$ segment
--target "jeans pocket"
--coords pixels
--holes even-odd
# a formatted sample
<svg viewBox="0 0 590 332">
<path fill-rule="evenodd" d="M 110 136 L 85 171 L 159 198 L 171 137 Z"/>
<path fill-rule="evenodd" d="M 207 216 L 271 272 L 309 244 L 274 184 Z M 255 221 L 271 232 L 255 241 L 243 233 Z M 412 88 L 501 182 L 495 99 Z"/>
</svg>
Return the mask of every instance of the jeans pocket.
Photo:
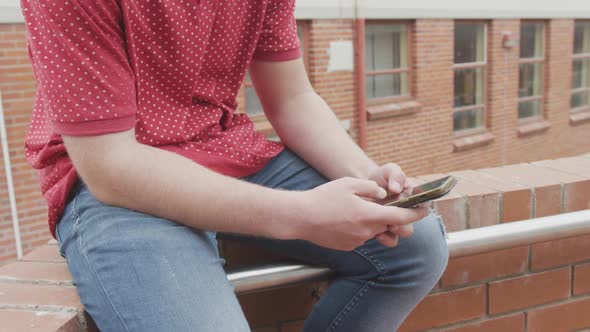
<svg viewBox="0 0 590 332">
<path fill-rule="evenodd" d="M 63 248 L 63 241 L 59 231 L 59 227 L 61 223 L 62 222 L 60 222 L 56 225 L 55 230 L 56 239 L 58 243 L 58 253 L 64 258 L 65 258 L 65 254 Z"/>
<path fill-rule="evenodd" d="M 441 216 L 433 211 L 431 211 L 431 214 L 437 219 L 444 237 L 447 239 L 448 239 L 448 234 L 442 216 Z"/>
<path fill-rule="evenodd" d="M 76 224 L 78 219 L 75 209 L 76 200 L 79 194 L 81 186 L 81 182 L 78 182 L 72 190 L 69 196 L 68 201 L 61 217 L 55 228 L 55 236 L 59 246 L 59 254 L 65 258 L 65 242 L 67 242 L 68 237 L 71 236 L 72 224 Z"/>
</svg>

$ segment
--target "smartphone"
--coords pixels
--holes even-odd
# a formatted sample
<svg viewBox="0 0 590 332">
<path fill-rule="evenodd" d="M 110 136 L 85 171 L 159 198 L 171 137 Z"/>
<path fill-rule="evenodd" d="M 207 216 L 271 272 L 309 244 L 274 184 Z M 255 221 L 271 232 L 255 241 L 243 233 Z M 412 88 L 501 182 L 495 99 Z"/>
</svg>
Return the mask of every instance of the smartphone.
<svg viewBox="0 0 590 332">
<path fill-rule="evenodd" d="M 457 182 L 456 178 L 452 176 L 448 176 L 414 187 L 410 196 L 399 199 L 396 197 L 386 198 L 377 202 L 384 205 L 405 208 L 409 208 L 428 201 L 442 197 L 450 192 Z"/>
</svg>

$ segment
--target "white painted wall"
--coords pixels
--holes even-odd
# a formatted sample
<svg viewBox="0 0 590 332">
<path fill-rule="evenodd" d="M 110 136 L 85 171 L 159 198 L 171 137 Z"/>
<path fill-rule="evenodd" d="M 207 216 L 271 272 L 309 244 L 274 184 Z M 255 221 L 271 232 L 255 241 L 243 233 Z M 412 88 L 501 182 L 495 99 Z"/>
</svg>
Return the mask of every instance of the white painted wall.
<svg viewBox="0 0 590 332">
<path fill-rule="evenodd" d="M 300 19 L 345 18 L 351 18 L 355 17 L 355 6 L 356 0 L 296 0 L 296 17 Z"/>
<path fill-rule="evenodd" d="M 476 0 L 399 0 L 358 0 L 358 13 L 359 17 L 376 18 L 561 18 L 590 18 L 590 0 Z"/>
<path fill-rule="evenodd" d="M 561 17 L 568 18 L 590 18 L 590 0 L 456 0 L 310 0 L 297 0 L 297 7 L 296 16 L 303 19 L 310 18 L 347 18 L 358 17 L 392 19 L 432 18 L 557 18 Z"/>
<path fill-rule="evenodd" d="M 23 22 L 24 20 L 21 13 L 20 4 L 20 0 L 0 0 L 0 23 L 8 23 Z"/>
<path fill-rule="evenodd" d="M 590 19 L 590 0 L 451 0 L 301 0 L 297 0 L 296 15 L 299 19 L 326 19 L 363 17 L 378 19 L 448 18 L 586 18 Z M 20 0 L 0 0 L 0 23 L 22 22 L 23 20 L 20 10 Z"/>
</svg>

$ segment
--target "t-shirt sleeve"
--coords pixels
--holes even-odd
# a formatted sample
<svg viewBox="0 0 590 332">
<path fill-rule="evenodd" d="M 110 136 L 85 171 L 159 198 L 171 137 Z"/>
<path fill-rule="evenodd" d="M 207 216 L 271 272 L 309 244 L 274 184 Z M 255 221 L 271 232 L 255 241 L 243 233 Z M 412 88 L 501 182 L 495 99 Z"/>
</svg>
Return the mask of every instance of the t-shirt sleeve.
<svg viewBox="0 0 590 332">
<path fill-rule="evenodd" d="M 271 0 L 268 7 L 264 20 L 261 32 L 253 58 L 257 60 L 268 61 L 286 61 L 296 59 L 301 56 L 300 43 L 297 32 L 297 25 L 294 14 L 295 4 L 295 0 Z"/>
<path fill-rule="evenodd" d="M 135 126 L 136 102 L 135 80 L 127 55 L 122 21 L 123 17 L 119 2 L 115 0 L 95 0 L 91 1 L 79 0 L 21 0 L 22 7 L 28 32 L 28 45 L 34 73 L 37 81 L 37 99 L 45 111 L 54 133 L 77 136 L 104 134 L 129 130 Z"/>
</svg>

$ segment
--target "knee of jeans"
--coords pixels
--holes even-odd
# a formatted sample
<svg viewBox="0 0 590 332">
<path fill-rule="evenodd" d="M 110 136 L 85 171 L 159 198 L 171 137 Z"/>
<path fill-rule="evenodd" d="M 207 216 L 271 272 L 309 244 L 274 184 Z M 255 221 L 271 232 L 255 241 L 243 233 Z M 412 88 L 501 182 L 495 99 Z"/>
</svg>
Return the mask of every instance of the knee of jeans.
<svg viewBox="0 0 590 332">
<path fill-rule="evenodd" d="M 431 213 L 429 216 L 414 224 L 415 232 L 410 238 L 400 240 L 400 249 L 403 250 L 405 264 L 402 265 L 404 277 L 419 283 L 433 286 L 439 280 L 446 268 L 448 263 L 449 253 L 446 240 L 446 235 L 444 227 L 441 217 Z M 398 273 L 397 268 L 387 272 L 392 275 Z"/>
<path fill-rule="evenodd" d="M 424 251 L 424 261 L 425 267 L 429 267 L 432 273 L 432 276 L 435 282 L 439 280 L 448 265 L 449 255 L 446 232 L 442 218 L 439 216 L 431 213 L 428 218 L 423 221 L 428 222 L 426 227 L 429 231 L 425 232 L 428 236 L 424 240 L 427 244 L 428 249 Z"/>
</svg>

